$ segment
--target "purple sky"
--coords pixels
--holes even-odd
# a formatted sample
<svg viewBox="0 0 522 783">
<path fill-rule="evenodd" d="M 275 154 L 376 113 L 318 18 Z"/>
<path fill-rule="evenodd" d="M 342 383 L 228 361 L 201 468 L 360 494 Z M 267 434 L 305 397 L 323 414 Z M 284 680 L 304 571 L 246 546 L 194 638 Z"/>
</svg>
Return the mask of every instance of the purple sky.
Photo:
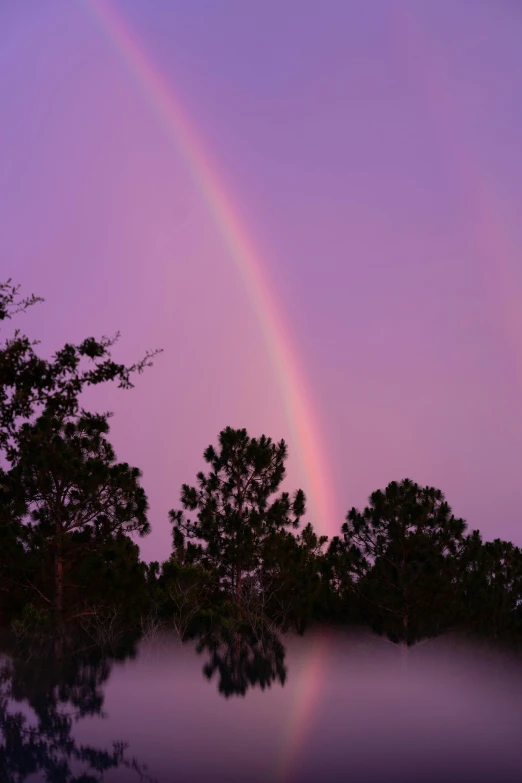
<svg viewBox="0 0 522 783">
<path fill-rule="evenodd" d="M 283 306 L 320 421 L 340 525 L 349 506 L 364 504 L 369 492 L 403 476 L 442 488 L 454 510 L 487 537 L 502 536 L 522 544 L 518 493 L 522 471 L 522 225 L 519 218 L 522 199 L 522 51 L 522 10 L 517 2 L 476 0 L 384 1 L 224 0 L 114 0 L 187 110 L 216 161 Z M 47 299 L 22 324 L 50 350 L 87 335 L 123 332 L 117 356 L 130 361 L 152 346 L 166 349 L 133 392 L 98 391 L 90 401 L 115 411 L 112 432 L 119 457 L 142 467 L 151 503 L 152 535 L 141 543 L 144 557 L 164 559 L 171 549 L 167 509 L 177 507 L 181 482 L 193 482 L 204 449 L 226 424 L 289 440 L 289 488 L 302 482 L 279 386 L 251 301 L 189 170 L 137 81 L 102 32 L 85 0 L 4 0 L 0 6 L 0 270 Z M 321 532 L 336 532 L 318 519 L 313 521 Z"/>
</svg>

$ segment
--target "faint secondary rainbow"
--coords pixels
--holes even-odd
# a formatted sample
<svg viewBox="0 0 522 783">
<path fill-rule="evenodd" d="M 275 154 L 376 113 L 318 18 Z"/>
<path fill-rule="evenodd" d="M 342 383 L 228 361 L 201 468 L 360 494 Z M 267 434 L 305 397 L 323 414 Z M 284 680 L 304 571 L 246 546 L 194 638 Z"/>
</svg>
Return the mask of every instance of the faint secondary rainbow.
<svg viewBox="0 0 522 783">
<path fill-rule="evenodd" d="M 296 446 L 308 496 L 312 520 L 320 532 L 331 534 L 337 530 L 331 486 L 324 452 L 315 415 L 292 341 L 280 314 L 275 295 L 266 278 L 263 260 L 256 251 L 223 184 L 217 169 L 183 107 L 166 80 L 154 65 L 141 43 L 117 10 L 105 0 L 85 0 L 86 5 L 92 12 L 110 41 L 139 83 L 163 122 L 177 150 L 182 153 L 204 200 L 245 283 L 262 329 L 270 356 L 281 387 L 288 419 Z"/>
<path fill-rule="evenodd" d="M 409 71 L 415 75 L 419 92 L 424 100 L 424 106 L 446 149 L 447 156 L 454 169 L 456 186 L 469 215 L 468 233 L 474 244 L 477 260 L 477 274 L 482 273 L 488 291 L 518 358 L 520 354 L 522 331 L 522 310 L 520 306 L 520 287 L 514 270 L 520 265 L 520 250 L 514 244 L 507 221 L 495 201 L 493 189 L 489 185 L 486 171 L 473 147 L 473 140 L 466 131 L 459 104 L 453 97 L 447 56 L 422 20 L 417 6 L 411 1 L 394 4 L 391 18 L 394 24 L 397 41 L 397 54 L 404 62 L 414 64 Z M 519 381 L 522 385 L 522 363 L 517 360 L 516 367 Z"/>
</svg>

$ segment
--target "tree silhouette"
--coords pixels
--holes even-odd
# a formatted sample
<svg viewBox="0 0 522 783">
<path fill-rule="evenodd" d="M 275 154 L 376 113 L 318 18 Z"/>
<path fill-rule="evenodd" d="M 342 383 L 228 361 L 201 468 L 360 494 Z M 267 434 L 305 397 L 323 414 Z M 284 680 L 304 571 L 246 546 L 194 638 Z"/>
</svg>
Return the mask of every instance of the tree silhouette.
<svg viewBox="0 0 522 783">
<path fill-rule="evenodd" d="M 37 343 L 16 329 L 0 341 L 0 623 L 20 612 L 26 600 L 27 579 L 20 580 L 21 575 L 34 571 L 30 559 L 44 561 L 48 553 L 43 546 L 45 537 L 39 540 L 27 526 L 22 525 L 26 499 L 20 485 L 9 472 L 9 466 L 15 464 L 20 479 L 20 464 L 28 465 L 27 430 L 23 433 L 24 457 L 19 453 L 21 429 L 25 423 L 41 430 L 43 421 L 81 419 L 84 414 L 80 411 L 79 396 L 87 387 L 113 381 L 123 388 L 131 388 L 133 376 L 152 364 L 153 357 L 159 352 L 149 352 L 138 362 L 128 365 L 115 362 L 112 357 L 112 349 L 118 337 L 97 339 L 90 337 L 78 344 L 67 343 L 49 359 L 37 354 Z M 33 295 L 26 297 L 21 296 L 19 287 L 8 280 L 0 284 L 0 327 L 4 327 L 16 316 L 20 316 L 31 307 L 44 300 Z M 56 589 L 54 599 L 41 593 L 40 598 L 45 602 L 59 602 L 59 589 Z M 32 590 L 36 590 L 35 582 L 31 580 Z M 41 543 L 43 548 L 39 553 L 37 548 Z M 59 570 L 59 556 L 56 561 Z"/>
<path fill-rule="evenodd" d="M 128 757 L 126 742 L 113 742 L 111 749 L 101 749 L 85 744 L 79 744 L 72 735 L 73 726 L 87 716 L 102 714 L 103 700 L 103 687 L 110 674 L 113 660 L 97 650 L 89 653 L 70 654 L 57 661 L 50 646 L 37 649 L 38 655 L 28 658 L 3 655 L 0 667 L 0 780 L 12 783 L 20 783 L 35 776 L 50 783 L 102 783 L 105 771 L 122 766 L 129 770 L 129 776 L 141 781 L 152 780 L 134 758 Z M 27 709 L 19 710 L 22 704 L 29 705 L 34 715 L 34 720 L 28 720 Z M 133 653 L 132 648 L 120 650 L 119 656 L 123 658 Z"/>
<path fill-rule="evenodd" d="M 92 549 L 101 549 L 106 541 L 117 533 L 138 532 L 141 536 L 149 532 L 146 495 L 139 483 L 141 472 L 125 463 L 117 463 L 113 448 L 106 438 L 109 428 L 106 416 L 84 414 L 64 420 L 44 413 L 34 424 L 24 424 L 17 436 L 17 455 L 8 477 L 14 494 L 20 494 L 25 508 L 25 542 L 29 551 L 36 550 L 44 566 L 46 557 L 53 557 L 52 593 L 47 595 L 44 585 L 39 586 L 26 574 L 26 581 L 53 610 L 60 624 L 64 618 L 64 586 L 66 577 L 81 555 Z"/>
<path fill-rule="evenodd" d="M 223 587 L 233 598 L 238 606 L 242 604 L 244 578 L 260 567 L 264 543 L 269 535 L 288 526 L 297 527 L 305 509 L 305 495 L 300 489 L 292 497 L 285 491 L 272 500 L 284 478 L 287 447 L 284 441 L 277 443 L 263 435 L 258 439 L 249 437 L 245 429 L 235 430 L 229 427 L 219 434 L 219 450 L 210 445 L 204 452 L 204 458 L 211 468 L 209 474 L 197 473 L 198 487 L 182 485 L 181 500 L 184 509 L 198 512 L 195 520 L 185 517 L 182 511 L 170 511 L 170 518 L 174 525 L 174 542 L 176 550 L 188 539 L 187 556 L 193 560 L 200 560 L 217 574 Z"/>
<path fill-rule="evenodd" d="M 204 676 L 210 681 L 216 673 L 218 677 L 218 691 L 226 698 L 236 695 L 245 696 L 250 688 L 268 689 L 275 682 L 285 685 L 287 673 L 285 663 L 286 652 L 279 635 L 267 625 L 259 625 L 255 627 L 242 620 L 238 621 L 228 617 L 223 617 L 218 622 L 214 616 L 211 626 L 199 636 L 196 648 L 198 653 L 208 652 L 209 658 L 203 667 Z"/>
<path fill-rule="evenodd" d="M 384 491 L 379 490 L 370 495 L 369 504 L 362 513 L 353 507 L 348 513 L 346 523 L 342 526 L 343 540 L 335 538 L 330 551 L 340 557 L 350 574 L 352 588 L 362 599 L 364 612 L 376 630 L 387 635 L 392 640 L 411 644 L 423 637 L 437 634 L 449 624 L 448 614 L 458 591 L 458 572 L 457 557 L 466 526 L 464 520 L 455 518 L 441 491 L 430 487 L 421 487 L 407 479 L 399 483 L 391 482 Z"/>
<path fill-rule="evenodd" d="M 461 596 L 460 600 L 461 616 L 460 620 L 463 627 L 480 634 L 495 637 L 517 637 L 522 630 L 522 550 L 511 543 L 498 539 L 483 544 L 480 533 L 476 530 L 464 541 L 461 552 Z"/>
<path fill-rule="evenodd" d="M 318 536 L 309 522 L 297 536 L 286 530 L 278 530 L 268 537 L 265 543 L 259 577 L 260 586 L 259 591 L 264 597 L 263 610 L 281 628 L 286 629 L 293 626 L 297 632 L 303 633 L 309 622 L 322 617 L 326 581 L 324 573 L 324 561 L 323 548 L 328 540 L 327 536 Z"/>
<path fill-rule="evenodd" d="M 48 360 L 38 356 L 35 350 L 37 343 L 17 330 L 0 344 L 0 447 L 10 455 L 15 447 L 12 440 L 21 421 L 30 419 L 35 412 L 45 408 L 48 413 L 62 417 L 76 414 L 79 409 L 79 396 L 86 387 L 112 381 L 116 381 L 121 388 L 132 388 L 132 374 L 140 373 L 147 367 L 151 366 L 153 358 L 159 351 L 148 352 L 141 360 L 129 366 L 113 361 L 111 351 L 119 336 L 97 339 L 89 337 L 77 345 L 67 343 Z M 0 323 L 10 320 L 13 316 L 24 312 L 33 305 L 44 300 L 33 295 L 25 298 L 20 296 L 18 287 L 8 280 L 0 285 Z"/>
</svg>

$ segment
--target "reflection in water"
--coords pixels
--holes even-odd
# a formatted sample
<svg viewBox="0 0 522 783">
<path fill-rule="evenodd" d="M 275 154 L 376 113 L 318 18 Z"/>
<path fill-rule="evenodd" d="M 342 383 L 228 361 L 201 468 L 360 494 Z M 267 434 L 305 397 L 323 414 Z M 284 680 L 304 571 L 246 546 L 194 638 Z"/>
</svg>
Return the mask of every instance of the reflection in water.
<svg viewBox="0 0 522 783">
<path fill-rule="evenodd" d="M 73 736 L 73 729 L 81 720 L 94 715 L 102 715 L 103 688 L 109 677 L 113 661 L 117 657 L 121 659 L 133 654 L 132 648 L 121 649 L 112 657 L 96 648 L 76 652 L 79 640 L 70 640 L 64 650 L 64 641 L 47 640 L 10 654 L 3 653 L 0 660 L 0 782 L 20 783 L 29 779 L 47 781 L 51 783 L 93 783 L 104 780 L 105 773 L 109 770 L 122 767 L 141 781 L 152 780 L 134 758 L 128 758 L 126 742 L 114 741 L 110 750 L 98 748 L 89 743 L 78 743 Z M 56 656 L 58 647 L 61 654 Z"/>
<path fill-rule="evenodd" d="M 223 623 L 201 636 L 196 647 L 197 653 L 209 652 L 209 659 L 202 669 L 204 674 L 210 681 L 217 672 L 219 693 L 228 698 L 233 695 L 244 696 L 249 688 L 256 687 L 264 690 L 277 681 L 283 686 L 286 680 L 287 672 L 284 662 L 285 658 L 285 649 L 280 637 L 275 631 L 263 625 L 258 629 L 249 624 L 244 624 L 239 628 L 234 624 Z"/>
<path fill-rule="evenodd" d="M 522 776 L 522 668 L 519 658 L 482 646 L 441 639 L 410 649 L 406 660 L 398 647 L 368 635 L 311 633 L 303 638 L 285 637 L 284 644 L 278 635 L 223 625 L 182 646 L 178 637 L 165 635 L 139 647 L 137 656 L 131 649 L 108 655 L 94 649 L 77 654 L 25 656 L 4 653 L 0 661 L 0 781 L 10 783 L 45 781 L 60 783 L 125 783 L 140 780 L 226 783 L 304 783 L 349 781 L 353 783 L 432 783 L 449 780 L 458 783 L 520 783 Z M 128 745 L 111 740 L 124 738 Z"/>
</svg>

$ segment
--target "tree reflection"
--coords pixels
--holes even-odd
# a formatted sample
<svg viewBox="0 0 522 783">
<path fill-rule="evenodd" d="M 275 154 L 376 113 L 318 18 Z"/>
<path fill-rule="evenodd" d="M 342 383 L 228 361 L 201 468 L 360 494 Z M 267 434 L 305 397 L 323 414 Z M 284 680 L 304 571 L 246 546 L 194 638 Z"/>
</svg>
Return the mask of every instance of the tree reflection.
<svg viewBox="0 0 522 783">
<path fill-rule="evenodd" d="M 247 622 L 239 622 L 228 619 L 213 623 L 211 629 L 199 635 L 196 649 L 198 653 L 208 653 L 209 657 L 203 668 L 203 673 L 209 680 L 218 674 L 218 691 L 226 698 L 236 695 L 244 696 L 249 688 L 257 687 L 264 690 L 276 682 L 284 685 L 287 675 L 285 660 L 286 651 L 279 635 L 264 623 L 257 625 Z"/>
<path fill-rule="evenodd" d="M 120 767 L 127 768 L 130 777 L 143 781 L 151 781 L 144 768 L 127 755 L 127 745 L 123 742 L 113 742 L 111 749 L 101 749 L 77 742 L 73 735 L 73 727 L 83 718 L 96 715 L 103 716 L 103 688 L 109 677 L 114 659 L 133 655 L 132 646 L 110 656 L 98 648 L 75 652 L 79 640 L 70 640 L 68 649 L 58 660 L 52 644 L 40 645 L 38 649 L 12 650 L 2 652 L 0 662 L 0 782 L 20 783 L 39 774 L 37 779 L 51 783 L 98 783 L 103 780 L 106 771 Z"/>
</svg>

